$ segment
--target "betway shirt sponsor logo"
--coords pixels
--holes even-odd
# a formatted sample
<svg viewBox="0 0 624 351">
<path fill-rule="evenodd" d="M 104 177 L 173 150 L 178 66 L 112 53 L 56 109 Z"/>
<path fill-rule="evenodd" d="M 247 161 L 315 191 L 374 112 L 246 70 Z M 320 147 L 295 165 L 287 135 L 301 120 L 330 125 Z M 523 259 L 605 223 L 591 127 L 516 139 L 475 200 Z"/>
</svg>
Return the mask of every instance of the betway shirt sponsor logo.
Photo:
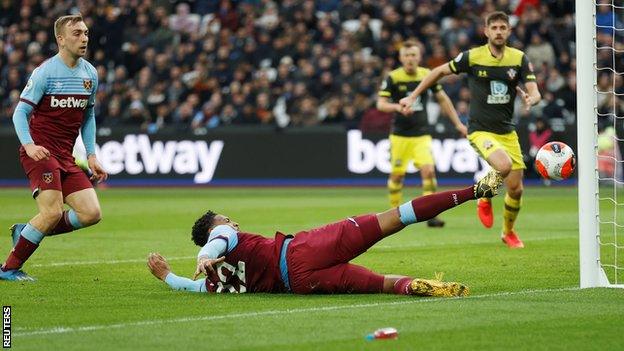
<svg viewBox="0 0 624 351">
<path fill-rule="evenodd" d="M 73 97 L 61 98 L 57 98 L 52 94 L 50 102 L 50 107 L 55 108 L 78 108 L 85 109 L 88 103 L 88 99 L 81 99 Z"/>
<path fill-rule="evenodd" d="M 474 179 L 480 179 L 490 168 L 486 161 L 480 158 L 466 139 L 445 139 L 443 140 L 433 139 L 431 146 L 435 163 L 436 170 L 441 173 L 445 173 L 451 170 L 457 173 L 474 173 Z M 390 143 L 388 139 L 383 139 L 375 143 L 373 141 L 363 138 L 361 131 L 355 130 L 350 130 L 347 135 L 348 159 L 348 169 L 351 173 L 358 174 L 366 174 L 371 172 L 376 169 L 381 172 L 386 173 L 390 173 L 391 169 L 390 156 Z M 411 162 L 408 168 L 408 173 L 413 173 L 417 171 Z"/>
<path fill-rule="evenodd" d="M 202 140 L 189 140 L 151 141 L 147 135 L 127 135 L 122 143 L 115 141 L 108 141 L 101 145 L 97 150 L 98 159 L 108 173 L 114 175 L 125 171 L 129 175 L 154 174 L 176 174 L 181 175 L 190 174 L 194 175 L 194 182 L 199 184 L 211 182 L 225 142 L 218 140 L 213 141 L 209 144 Z"/>
</svg>

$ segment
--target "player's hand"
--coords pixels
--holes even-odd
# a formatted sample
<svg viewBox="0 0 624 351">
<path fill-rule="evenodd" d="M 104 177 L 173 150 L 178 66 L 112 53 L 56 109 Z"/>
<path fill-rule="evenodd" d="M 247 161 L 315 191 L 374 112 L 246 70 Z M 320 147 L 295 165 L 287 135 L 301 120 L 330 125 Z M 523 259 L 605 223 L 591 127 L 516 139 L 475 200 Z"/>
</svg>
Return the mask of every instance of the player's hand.
<svg viewBox="0 0 624 351">
<path fill-rule="evenodd" d="M 102 167 L 95 156 L 93 155 L 92 155 L 88 157 L 88 166 L 91 171 L 92 171 L 93 175 L 91 176 L 91 180 L 96 180 L 98 184 L 99 183 L 106 180 L 108 178 L 108 174 Z"/>
<path fill-rule="evenodd" d="M 408 96 L 403 98 L 399 101 L 400 107 L 401 105 L 401 110 L 404 115 L 412 113 L 412 107 L 416 99 L 416 97 L 412 97 L 411 95 Z"/>
<path fill-rule="evenodd" d="M 196 270 L 193 276 L 193 280 L 194 280 L 203 273 L 205 275 L 209 277 L 216 275 L 215 267 L 219 263 L 223 262 L 225 260 L 225 256 L 216 259 L 204 258 L 200 258 L 198 261 Z"/>
<path fill-rule="evenodd" d="M 525 107 L 526 111 L 529 111 L 532 106 L 536 103 L 534 98 L 531 96 L 526 92 L 519 87 L 516 87 L 516 89 L 523 100 L 523 103 Z"/>
<path fill-rule="evenodd" d="M 150 253 L 148 257 L 147 265 L 153 275 L 160 280 L 164 281 L 166 277 L 171 271 L 170 267 L 168 263 L 163 256 L 158 253 Z"/>
<path fill-rule="evenodd" d="M 36 145 L 34 143 L 24 144 L 23 146 L 26 153 L 30 158 L 36 161 L 44 160 L 48 160 L 51 154 L 50 153 L 46 148 L 42 146 Z"/>
<path fill-rule="evenodd" d="M 467 137 L 467 132 L 468 132 L 467 128 L 463 123 L 459 123 L 459 124 L 455 126 L 456 129 L 463 138 Z"/>
<path fill-rule="evenodd" d="M 410 116 L 411 114 L 411 112 L 406 112 L 400 104 L 395 104 L 395 112 L 400 114 L 404 116 Z"/>
</svg>

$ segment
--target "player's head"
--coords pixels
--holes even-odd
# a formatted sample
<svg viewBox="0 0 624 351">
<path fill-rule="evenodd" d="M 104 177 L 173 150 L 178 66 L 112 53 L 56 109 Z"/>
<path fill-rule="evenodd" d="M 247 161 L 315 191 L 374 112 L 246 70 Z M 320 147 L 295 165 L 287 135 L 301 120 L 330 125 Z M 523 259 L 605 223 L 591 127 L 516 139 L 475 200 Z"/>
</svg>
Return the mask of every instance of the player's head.
<svg viewBox="0 0 624 351">
<path fill-rule="evenodd" d="M 500 11 L 490 13 L 486 18 L 485 23 L 485 34 L 488 39 L 488 43 L 493 46 L 497 47 L 501 47 L 505 45 L 511 33 L 511 28 L 509 20 L 509 16 L 505 13 Z"/>
<path fill-rule="evenodd" d="M 192 241 L 198 246 L 204 246 L 207 242 L 209 235 L 210 231 L 215 227 L 219 225 L 227 225 L 231 227 L 237 231 L 239 230 L 239 224 L 235 222 L 231 221 L 229 217 L 219 214 L 209 210 L 197 220 L 193 226 L 192 231 Z"/>
<path fill-rule="evenodd" d="M 420 63 L 421 59 L 421 52 L 417 41 L 413 40 L 406 40 L 403 44 L 399 52 L 399 59 L 404 69 L 409 73 L 413 73 L 417 67 Z"/>
<path fill-rule="evenodd" d="M 65 51 L 76 58 L 84 56 L 86 53 L 88 41 L 88 29 L 81 15 L 77 14 L 78 15 L 71 15 L 63 16 L 57 19 L 54 24 L 54 34 L 60 51 Z"/>
</svg>

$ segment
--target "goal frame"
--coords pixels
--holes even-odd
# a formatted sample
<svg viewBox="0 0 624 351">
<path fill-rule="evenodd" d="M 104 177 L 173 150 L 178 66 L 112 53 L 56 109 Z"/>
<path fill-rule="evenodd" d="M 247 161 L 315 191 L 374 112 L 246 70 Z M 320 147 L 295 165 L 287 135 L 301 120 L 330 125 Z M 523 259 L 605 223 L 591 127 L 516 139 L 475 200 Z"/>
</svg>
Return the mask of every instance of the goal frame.
<svg viewBox="0 0 624 351">
<path fill-rule="evenodd" d="M 577 88 L 577 105 L 578 199 L 580 288 L 602 287 L 617 287 L 624 288 L 624 285 L 615 285 L 610 283 L 601 265 L 600 246 L 599 205 L 599 193 L 597 159 L 597 121 L 596 50 L 596 7 L 595 0 L 575 0 L 576 32 Z"/>
</svg>

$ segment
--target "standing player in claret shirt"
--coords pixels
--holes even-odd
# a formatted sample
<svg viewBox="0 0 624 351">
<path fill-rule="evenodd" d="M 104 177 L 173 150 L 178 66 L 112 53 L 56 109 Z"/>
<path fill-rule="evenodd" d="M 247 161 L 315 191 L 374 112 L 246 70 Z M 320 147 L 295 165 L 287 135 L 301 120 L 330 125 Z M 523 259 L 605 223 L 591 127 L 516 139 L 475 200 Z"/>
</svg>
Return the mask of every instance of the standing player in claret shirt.
<svg viewBox="0 0 624 351">
<path fill-rule="evenodd" d="M 88 177 L 75 163 L 72 153 L 75 141 L 80 131 L 87 151 L 89 167 L 93 173 L 93 180 L 104 181 L 108 176 L 97 160 L 95 154 L 95 124 L 94 105 L 98 82 L 96 69 L 82 57 L 86 54 L 88 39 L 88 30 L 80 14 L 61 17 L 55 21 L 54 32 L 59 49 L 58 54 L 47 60 L 34 70 L 23 91 L 13 116 L 13 123 L 21 145 L 19 152 L 20 161 L 29 180 L 31 189 L 39 211 L 27 224 L 17 224 L 10 227 L 14 246 L 0 270 L 0 280 L 17 281 L 35 280 L 20 269 L 37 248 L 45 236 L 61 234 L 98 223 L 101 218 L 99 201 Z M 72 209 L 63 211 L 64 203 L 68 204 Z"/>
<path fill-rule="evenodd" d="M 400 104 L 405 112 L 410 111 L 418 96 L 444 76 L 452 74 L 467 73 L 471 93 L 470 114 L 468 129 L 468 138 L 473 147 L 490 165 L 504 176 L 507 192 L 504 201 L 502 240 L 509 248 L 523 248 L 524 245 L 513 228 L 520 209 L 523 189 L 523 171 L 526 167 L 523 161 L 522 153 L 513 120 L 515 93 L 519 93 L 527 110 L 541 100 L 532 66 L 527 57 L 522 51 L 506 46 L 511 30 L 508 16 L 502 12 L 494 12 L 487 16 L 485 32 L 488 39 L 487 44 L 461 53 L 453 60 L 434 69 L 408 97 L 401 99 Z M 493 224 L 493 213 L 490 199 L 480 199 L 477 204 L 478 216 L 484 226 L 490 228 Z M 526 93 L 518 86 L 521 81 L 525 83 Z"/>
<path fill-rule="evenodd" d="M 389 193 L 390 207 L 396 207 L 401 203 L 403 185 L 406 171 L 411 161 L 419 169 L 421 174 L 423 195 L 428 195 L 436 192 L 437 184 L 434 162 L 431 149 L 432 138 L 426 108 L 429 94 L 424 94 L 415 101 L 410 112 L 403 114 L 399 100 L 412 92 L 431 70 L 419 66 L 422 56 L 416 40 L 406 40 L 398 53 L 402 66 L 390 72 L 382 84 L 376 106 L 380 111 L 393 113 L 392 131 L 389 137 L 391 145 L 391 162 L 392 168 L 387 184 Z M 444 113 L 452 122 L 462 137 L 466 137 L 467 129 L 461 122 L 451 101 L 440 85 L 433 85 L 430 90 L 437 100 Z M 433 218 L 426 223 L 430 227 L 443 227 L 445 222 L 437 218 Z"/>
</svg>

